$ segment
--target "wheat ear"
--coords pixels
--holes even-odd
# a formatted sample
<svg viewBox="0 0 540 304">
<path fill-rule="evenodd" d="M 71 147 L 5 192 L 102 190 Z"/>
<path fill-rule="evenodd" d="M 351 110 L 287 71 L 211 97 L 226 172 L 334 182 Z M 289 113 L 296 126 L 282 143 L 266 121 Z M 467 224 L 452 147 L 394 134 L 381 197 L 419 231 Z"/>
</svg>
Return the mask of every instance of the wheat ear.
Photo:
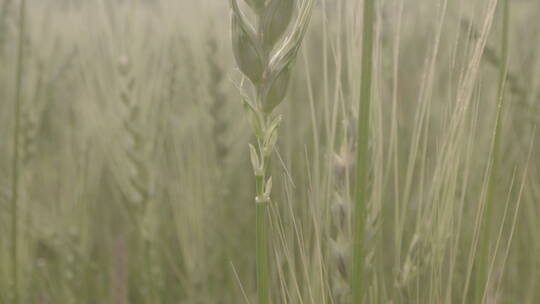
<svg viewBox="0 0 540 304">
<path fill-rule="evenodd" d="M 350 302 L 350 287 L 348 283 L 350 278 L 350 271 L 349 267 L 351 258 L 351 253 L 350 249 L 351 245 L 350 222 L 351 216 L 350 214 L 352 202 L 349 194 L 350 188 L 350 172 L 354 165 L 354 152 L 351 143 L 348 120 L 345 119 L 343 125 L 343 139 L 338 151 L 334 152 L 334 173 L 335 177 L 334 196 L 331 206 L 332 216 L 332 231 L 330 237 L 330 257 L 333 265 L 330 269 L 332 297 L 336 303 L 345 303 Z"/>
<path fill-rule="evenodd" d="M 277 139 L 281 116 L 271 114 L 275 107 L 281 103 L 285 96 L 291 73 L 291 67 L 305 34 L 310 19 L 313 4 L 313 0 L 304 0 L 299 7 L 298 16 L 293 26 L 289 29 L 298 1 L 294 0 L 245 0 L 256 17 L 256 27 L 252 25 L 240 7 L 239 0 L 231 0 L 232 18 L 232 37 L 234 57 L 240 70 L 248 80 L 247 88 L 243 85 L 244 90 L 242 93 L 245 109 L 257 140 L 257 146 L 250 145 L 250 155 L 256 182 L 256 263 L 258 304 L 265 304 L 269 302 L 268 279 L 268 259 L 267 228 L 268 206 L 271 201 L 270 196 L 272 185 L 272 179 L 268 173 L 269 161 Z"/>
</svg>

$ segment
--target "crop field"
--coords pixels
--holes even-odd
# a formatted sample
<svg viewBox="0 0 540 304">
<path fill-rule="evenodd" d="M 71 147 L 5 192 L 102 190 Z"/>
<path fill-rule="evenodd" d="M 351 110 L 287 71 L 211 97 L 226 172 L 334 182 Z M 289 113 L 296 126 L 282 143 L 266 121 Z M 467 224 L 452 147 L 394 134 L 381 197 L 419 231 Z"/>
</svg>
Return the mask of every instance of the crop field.
<svg viewBox="0 0 540 304">
<path fill-rule="evenodd" d="M 540 0 L 0 0 L 0 304 L 523 304 L 540 303 L 540 129 Z"/>
</svg>

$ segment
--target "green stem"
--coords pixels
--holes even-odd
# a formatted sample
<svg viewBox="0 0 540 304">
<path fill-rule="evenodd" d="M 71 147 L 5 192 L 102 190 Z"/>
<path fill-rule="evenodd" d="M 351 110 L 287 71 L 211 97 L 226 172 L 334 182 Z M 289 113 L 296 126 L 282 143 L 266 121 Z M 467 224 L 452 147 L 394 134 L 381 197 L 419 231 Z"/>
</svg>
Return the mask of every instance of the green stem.
<svg viewBox="0 0 540 304">
<path fill-rule="evenodd" d="M 266 225 L 268 206 L 263 203 L 257 203 L 256 210 L 256 261 L 258 302 L 258 304 L 268 304 L 268 256 L 267 233 Z"/>
<path fill-rule="evenodd" d="M 364 0 L 363 31 L 362 56 L 361 85 L 361 91 L 358 120 L 357 158 L 356 181 L 356 204 L 354 210 L 354 230 L 353 253 L 351 287 L 353 304 L 358 304 L 362 303 L 364 290 L 363 286 L 364 252 L 364 234 L 367 211 L 367 191 L 368 157 L 369 121 L 370 104 L 371 100 L 372 74 L 373 33 L 374 13 L 374 0 Z"/>
<path fill-rule="evenodd" d="M 268 206 L 267 202 L 262 202 L 261 200 L 264 196 L 265 171 L 266 165 L 264 162 L 265 157 L 261 157 L 262 161 L 263 174 L 256 176 L 256 196 L 255 200 L 256 208 L 256 267 L 258 304 L 267 304 L 269 299 L 268 288 L 268 253 L 267 220 Z M 259 145 L 260 150 L 262 150 Z"/>
<path fill-rule="evenodd" d="M 17 62 L 14 111 L 14 117 L 15 123 L 13 133 L 13 157 L 12 162 L 13 166 L 12 179 L 12 195 L 11 199 L 12 221 L 12 250 L 11 250 L 13 289 L 13 303 L 19 304 L 18 283 L 18 198 L 19 170 L 19 141 L 20 119 L 22 92 L 23 68 L 25 20 L 25 0 L 21 0 L 19 12 L 19 30 L 18 47 Z"/>
<path fill-rule="evenodd" d="M 482 222 L 481 232 L 481 236 L 475 293 L 475 303 L 479 304 L 483 302 L 485 291 L 487 287 L 489 258 L 490 236 L 493 218 L 493 202 L 495 194 L 496 184 L 496 180 L 498 172 L 498 162 L 500 151 L 500 147 L 504 98 L 504 90 L 508 66 L 508 43 L 509 21 L 509 0 L 503 0 L 503 5 L 502 9 L 503 17 L 503 30 L 501 42 L 501 55 L 502 61 L 500 65 L 497 101 L 497 111 L 495 121 L 494 136 L 491 149 L 489 164 L 488 186 Z"/>
</svg>

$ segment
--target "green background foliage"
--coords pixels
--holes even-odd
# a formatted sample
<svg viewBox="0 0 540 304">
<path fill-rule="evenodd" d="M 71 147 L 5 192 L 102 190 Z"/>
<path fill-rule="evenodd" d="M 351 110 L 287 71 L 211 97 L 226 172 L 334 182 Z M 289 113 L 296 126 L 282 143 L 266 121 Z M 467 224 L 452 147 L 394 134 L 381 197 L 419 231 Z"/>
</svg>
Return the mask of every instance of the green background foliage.
<svg viewBox="0 0 540 304">
<path fill-rule="evenodd" d="M 256 303 L 255 260 L 255 190 L 247 144 L 254 140 L 239 94 L 242 76 L 235 63 L 231 45 L 230 10 L 227 1 L 126 0 L 122 1 L 27 0 L 25 32 L 19 33 L 19 0 L 0 0 L 0 303 L 11 303 L 14 296 L 11 249 L 13 142 L 17 69 L 22 72 L 19 148 L 17 262 L 19 303 L 180 303 L 185 304 Z M 487 197 L 498 100 L 499 71 L 504 63 L 500 48 L 503 30 L 501 4 L 494 0 L 376 0 L 375 15 L 373 85 L 369 128 L 364 281 L 365 303 L 472 303 L 479 284 L 475 284 L 484 207 Z M 273 190 L 269 226 L 269 287 L 272 303 L 340 304 L 350 302 L 351 225 L 361 66 L 362 0 L 316 1 L 308 31 L 293 68 L 288 93 L 275 112 L 284 115 L 272 161 Z M 540 142 L 536 128 L 540 120 L 539 1 L 511 0 L 508 61 L 496 173 L 492 181 L 490 239 L 487 252 L 487 283 L 483 299 L 485 303 L 536 303 L 540 297 Z M 20 33 L 23 38 L 23 66 L 16 65 Z"/>
</svg>

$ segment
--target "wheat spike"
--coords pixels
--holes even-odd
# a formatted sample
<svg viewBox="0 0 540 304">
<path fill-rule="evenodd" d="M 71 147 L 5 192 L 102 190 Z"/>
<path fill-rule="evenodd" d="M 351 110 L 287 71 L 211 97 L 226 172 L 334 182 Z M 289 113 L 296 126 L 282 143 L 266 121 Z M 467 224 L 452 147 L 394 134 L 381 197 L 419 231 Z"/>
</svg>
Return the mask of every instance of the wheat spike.
<svg viewBox="0 0 540 304">
<path fill-rule="evenodd" d="M 232 32 L 233 52 L 239 69 L 248 80 L 244 82 L 246 86 L 242 94 L 245 108 L 250 122 L 257 139 L 257 146 L 250 145 L 251 162 L 253 167 L 256 180 L 256 263 L 258 304 L 267 304 L 270 297 L 268 289 L 268 258 L 267 229 L 268 205 L 271 201 L 270 197 L 272 185 L 272 179 L 267 172 L 271 155 L 277 140 L 281 116 L 272 115 L 273 110 L 284 100 L 290 80 L 292 64 L 300 47 L 311 16 L 313 0 L 304 0 L 299 7 L 298 16 L 291 28 L 290 24 L 299 1 L 293 0 L 250 0 L 246 3 L 251 7 L 256 17 L 256 22 L 251 23 L 240 7 L 239 0 L 231 0 L 232 18 Z"/>
</svg>

